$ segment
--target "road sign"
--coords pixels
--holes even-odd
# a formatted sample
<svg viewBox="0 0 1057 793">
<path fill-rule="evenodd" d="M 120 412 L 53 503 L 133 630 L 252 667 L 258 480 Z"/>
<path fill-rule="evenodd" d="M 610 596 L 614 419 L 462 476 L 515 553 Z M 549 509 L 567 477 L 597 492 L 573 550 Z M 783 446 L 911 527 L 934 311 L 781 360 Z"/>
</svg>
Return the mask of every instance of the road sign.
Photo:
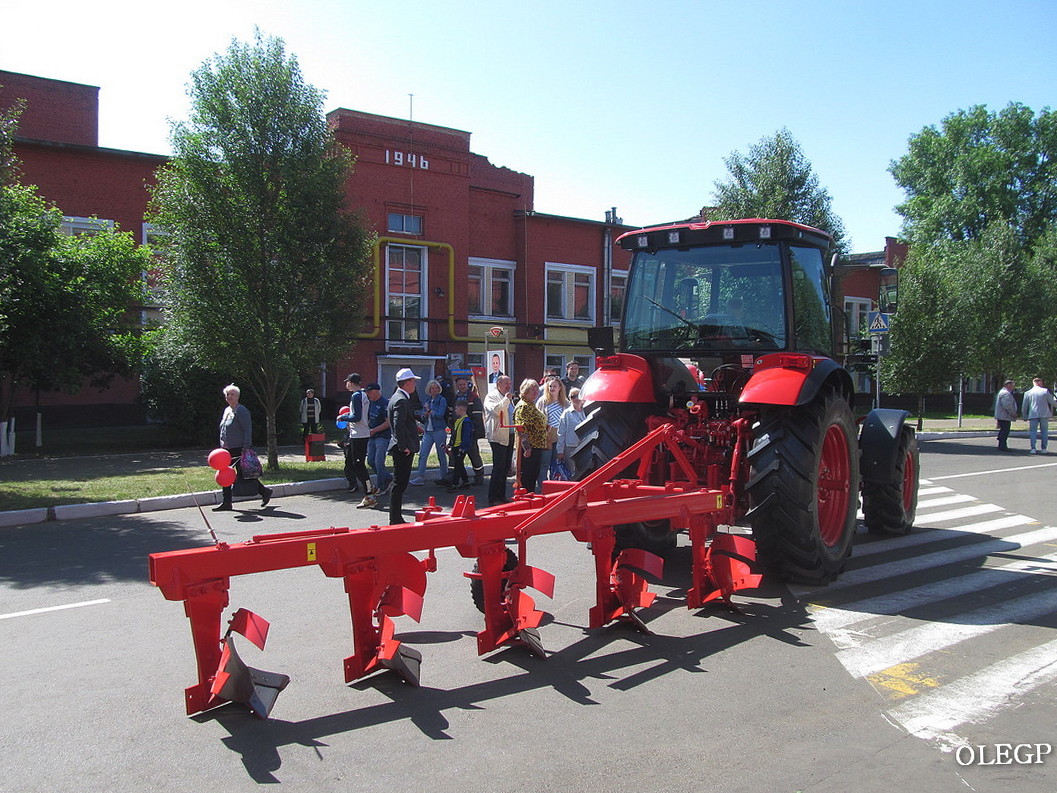
<svg viewBox="0 0 1057 793">
<path fill-rule="evenodd" d="M 868 315 L 869 322 L 868 331 L 871 333 L 885 333 L 889 332 L 890 314 L 881 312 L 874 312 L 870 311 Z"/>
</svg>

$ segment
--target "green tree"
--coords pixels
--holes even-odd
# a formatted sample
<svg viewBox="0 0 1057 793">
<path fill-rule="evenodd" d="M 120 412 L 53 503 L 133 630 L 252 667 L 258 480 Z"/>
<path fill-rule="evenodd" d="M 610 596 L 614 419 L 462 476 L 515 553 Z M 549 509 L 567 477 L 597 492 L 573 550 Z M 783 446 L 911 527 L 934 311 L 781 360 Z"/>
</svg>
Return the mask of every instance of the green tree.
<svg viewBox="0 0 1057 793">
<path fill-rule="evenodd" d="M 899 309 L 892 317 L 890 329 L 891 353 L 882 359 L 881 376 L 885 389 L 892 392 L 926 394 L 944 390 L 966 372 L 969 349 L 966 323 L 970 320 L 963 312 L 959 285 L 963 282 L 958 273 L 958 257 L 949 245 L 934 248 L 912 247 L 900 270 Z"/>
<path fill-rule="evenodd" d="M 161 249 L 166 293 L 167 321 L 177 347 L 189 349 L 206 368 L 230 373 L 230 379 L 251 392 L 267 414 L 268 468 L 277 469 L 276 414 L 300 373 L 347 352 L 364 323 L 361 306 L 333 299 L 336 294 L 361 294 L 369 271 L 370 235 L 344 205 L 344 184 L 353 164 L 350 154 L 335 142 L 322 111 L 323 94 L 304 82 L 295 57 L 286 55 L 283 41 L 258 34 L 251 45 L 233 41 L 225 54 L 215 56 L 192 74 L 190 120 L 172 126 L 173 160 L 161 170 L 153 198 L 153 219 L 168 231 Z"/>
<path fill-rule="evenodd" d="M 939 129 L 931 125 L 909 139 L 908 153 L 891 164 L 890 171 L 909 197 L 895 209 L 904 216 L 904 233 L 911 242 L 911 257 L 903 271 L 899 314 L 893 324 L 893 357 L 888 361 L 894 384 L 917 383 L 916 391 L 945 377 L 948 384 L 963 374 L 989 374 L 1001 379 L 1054 369 L 1046 332 L 1052 323 L 1054 299 L 1054 232 L 1057 210 L 1057 114 L 1044 110 L 1037 115 L 1021 104 L 1013 103 L 996 113 L 981 105 L 947 115 Z"/>
<path fill-rule="evenodd" d="M 100 227 L 99 234 L 74 237 L 61 233 L 62 214 L 31 187 L 15 183 L 17 164 L 12 147 L 17 109 L 0 120 L 0 156 L 5 182 L 0 185 L 0 417 L 6 419 L 11 416 L 15 389 L 20 386 L 36 390 L 77 390 L 88 379 L 94 384 L 103 385 L 116 373 L 130 373 L 138 355 L 138 322 L 128 308 L 141 299 L 141 273 L 150 261 L 146 252 L 139 249 L 128 234 Z"/>
<path fill-rule="evenodd" d="M 980 238 L 988 227 L 1000 222 L 1014 227 L 1021 242 L 1029 247 L 1057 217 L 1057 113 L 1044 108 L 1038 115 L 1022 104 L 1011 103 L 999 112 L 991 112 L 983 104 L 949 114 L 938 127 L 929 125 L 910 137 L 907 154 L 892 162 L 889 169 L 898 185 L 907 193 L 907 200 L 895 208 L 904 218 L 903 234 L 914 244 L 929 244 L 943 240 L 968 241 Z"/>
<path fill-rule="evenodd" d="M 747 156 L 736 151 L 724 160 L 729 173 L 729 180 L 715 182 L 715 207 L 707 212 L 709 220 L 716 220 L 755 217 L 788 220 L 809 225 L 827 232 L 832 236 L 839 251 L 846 252 L 847 245 L 843 223 L 833 211 L 831 198 L 827 190 L 820 186 L 818 178 L 797 142 L 789 131 L 783 128 L 772 137 L 765 137 L 750 148 Z"/>
</svg>

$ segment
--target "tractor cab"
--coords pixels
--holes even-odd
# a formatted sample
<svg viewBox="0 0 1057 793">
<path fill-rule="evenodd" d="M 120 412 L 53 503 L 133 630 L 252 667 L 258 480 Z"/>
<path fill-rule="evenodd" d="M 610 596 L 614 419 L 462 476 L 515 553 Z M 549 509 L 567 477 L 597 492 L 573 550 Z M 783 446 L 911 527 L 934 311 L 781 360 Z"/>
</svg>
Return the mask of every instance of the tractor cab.
<svg viewBox="0 0 1057 793">
<path fill-rule="evenodd" d="M 738 365 L 750 370 L 756 357 L 772 352 L 795 351 L 827 355 L 833 350 L 826 256 L 832 245 L 831 239 L 821 231 L 786 221 L 752 219 L 682 224 L 640 230 L 622 235 L 617 242 L 633 254 L 622 326 L 622 350 L 650 358 L 667 357 L 693 360 L 703 372 L 722 365 Z"/>
</svg>

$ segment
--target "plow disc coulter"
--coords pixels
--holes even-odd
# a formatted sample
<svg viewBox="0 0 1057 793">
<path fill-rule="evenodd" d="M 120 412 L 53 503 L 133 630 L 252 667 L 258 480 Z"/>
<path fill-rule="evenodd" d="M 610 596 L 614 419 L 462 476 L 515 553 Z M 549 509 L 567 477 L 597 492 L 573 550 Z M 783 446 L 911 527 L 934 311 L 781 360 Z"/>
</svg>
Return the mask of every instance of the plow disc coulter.
<svg viewBox="0 0 1057 793">
<path fill-rule="evenodd" d="M 680 446 L 688 442 L 681 431 L 665 423 L 580 482 L 546 482 L 543 496 L 518 491 L 512 503 L 477 511 L 473 496 L 459 496 L 450 512 L 438 508 L 433 500 L 408 524 L 259 535 L 248 541 L 150 555 L 150 580 L 168 600 L 182 601 L 190 624 L 197 664 L 198 681 L 186 689 L 186 710 L 189 716 L 232 701 L 244 703 L 256 715 L 265 719 L 289 677 L 250 668 L 238 657 L 231 634 L 237 633 L 263 649 L 268 631 L 267 620 L 241 608 L 223 625 L 232 577 L 315 564 L 329 577 L 342 579 L 349 600 L 353 641 L 352 654 L 343 660 L 346 684 L 381 670 L 392 670 L 413 686 L 419 683 L 422 654 L 396 639 L 394 617 L 420 618 L 429 573 L 437 569 L 436 549 L 451 547 L 477 564 L 468 576 L 485 625 L 476 635 L 479 655 L 506 645 L 520 645 L 541 658 L 547 657 L 539 628 L 543 617 L 528 590 L 553 596 L 555 576 L 528 563 L 531 537 L 565 531 L 590 548 L 596 573 L 595 600 L 587 619 L 593 629 L 621 619 L 647 630 L 637 611 L 650 605 L 655 597 L 648 585 L 661 579 L 664 561 L 646 550 L 618 547 L 614 526 L 637 521 L 669 520 L 673 531 L 687 531 L 691 542 L 692 584 L 686 599 L 691 609 L 759 583 L 760 576 L 751 571 L 756 546 L 750 539 L 720 530 L 734 521 L 735 499 L 729 485 L 703 487 Z M 663 486 L 642 483 L 653 458 L 663 453 L 670 455 L 672 474 Z M 637 464 L 638 479 L 612 479 Z"/>
</svg>

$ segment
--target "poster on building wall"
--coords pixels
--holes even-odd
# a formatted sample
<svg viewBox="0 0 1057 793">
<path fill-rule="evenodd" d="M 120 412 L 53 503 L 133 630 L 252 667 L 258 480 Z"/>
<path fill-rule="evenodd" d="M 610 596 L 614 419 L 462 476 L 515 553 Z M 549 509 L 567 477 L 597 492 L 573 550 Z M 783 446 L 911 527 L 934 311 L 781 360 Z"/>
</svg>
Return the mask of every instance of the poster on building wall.
<svg viewBox="0 0 1057 793">
<path fill-rule="evenodd" d="M 486 350 L 486 360 L 488 363 L 487 389 L 490 391 L 495 389 L 495 383 L 499 376 L 510 373 L 507 370 L 505 349 Z"/>
</svg>

